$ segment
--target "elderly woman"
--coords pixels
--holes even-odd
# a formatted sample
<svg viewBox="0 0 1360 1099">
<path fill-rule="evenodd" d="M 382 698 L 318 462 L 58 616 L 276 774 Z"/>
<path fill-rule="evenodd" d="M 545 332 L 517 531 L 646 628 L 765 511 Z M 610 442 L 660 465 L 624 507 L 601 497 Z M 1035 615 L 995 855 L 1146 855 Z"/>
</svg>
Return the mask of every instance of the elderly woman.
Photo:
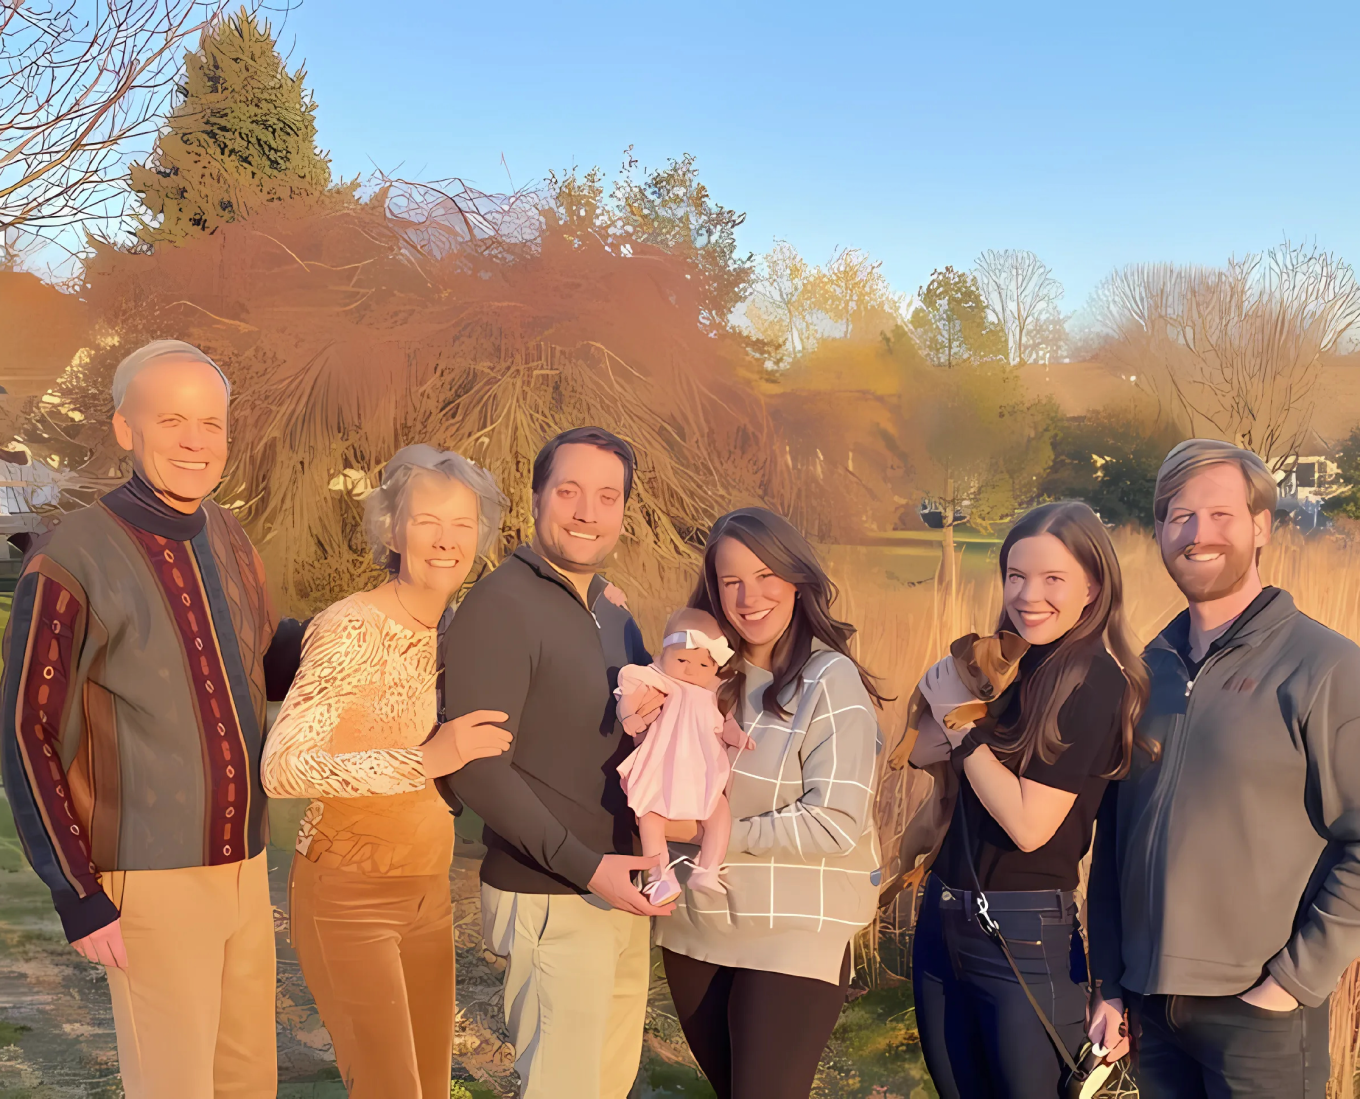
<svg viewBox="0 0 1360 1099">
<path fill-rule="evenodd" d="M 365 501 L 365 525 L 376 556 L 391 578 L 373 590 L 346 597 L 317 616 L 307 630 L 300 669 L 264 748 L 263 785 L 271 796 L 313 798 L 301 822 L 290 881 L 292 941 L 332 1042 L 349 1096 L 417 1099 L 449 1096 L 455 1013 L 453 930 L 448 876 L 454 841 L 453 820 L 432 782 L 473 760 L 506 750 L 511 736 L 491 723 L 507 719 L 502 712 L 477 711 L 436 727 L 436 634 L 440 618 L 497 530 L 504 500 L 488 473 L 457 454 L 419 445 L 403 448 L 387 464 L 381 484 Z"/>
</svg>

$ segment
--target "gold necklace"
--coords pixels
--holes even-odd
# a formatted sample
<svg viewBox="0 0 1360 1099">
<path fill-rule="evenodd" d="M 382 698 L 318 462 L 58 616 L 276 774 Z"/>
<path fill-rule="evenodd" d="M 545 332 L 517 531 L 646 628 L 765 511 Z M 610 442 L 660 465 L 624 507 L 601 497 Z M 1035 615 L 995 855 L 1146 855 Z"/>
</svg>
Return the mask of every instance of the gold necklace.
<svg viewBox="0 0 1360 1099">
<path fill-rule="evenodd" d="M 394 581 L 394 592 L 399 604 L 405 612 L 414 620 L 427 630 L 433 630 L 437 628 L 438 624 L 438 620 L 432 625 L 426 623 L 406 606 L 400 592 L 401 582 L 399 579 Z"/>
</svg>

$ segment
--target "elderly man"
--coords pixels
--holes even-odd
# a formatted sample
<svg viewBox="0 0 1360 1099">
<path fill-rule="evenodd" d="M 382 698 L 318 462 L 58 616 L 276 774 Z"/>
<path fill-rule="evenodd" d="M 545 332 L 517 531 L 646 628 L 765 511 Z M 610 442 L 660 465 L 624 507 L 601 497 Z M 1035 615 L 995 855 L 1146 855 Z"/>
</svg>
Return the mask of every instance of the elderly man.
<svg viewBox="0 0 1360 1099">
<path fill-rule="evenodd" d="M 95 504 L 63 516 L 31 549 L 16 592 L 5 642 L 0 753 L 5 788 L 28 859 L 50 889 L 68 939 L 84 957 L 107 966 L 124 1088 L 130 1099 L 203 1099 L 276 1095 L 274 936 L 265 860 L 267 817 L 258 768 L 266 697 L 264 658 L 276 633 L 261 562 L 237 520 L 208 499 L 227 460 L 229 381 L 207 355 L 185 343 L 161 339 L 135 352 L 120 364 L 113 383 L 115 437 L 133 455 L 133 478 Z"/>
<path fill-rule="evenodd" d="M 1121 1020 L 1126 1005 L 1137 1043 L 1135 1070 L 1144 1099 L 1299 1099 L 1324 1096 L 1328 1074 L 1328 998 L 1345 968 L 1360 954 L 1360 648 L 1298 610 L 1288 592 L 1262 584 L 1257 561 L 1269 538 L 1276 499 L 1275 480 L 1257 455 L 1214 440 L 1189 440 L 1170 451 L 1157 477 L 1154 507 L 1157 538 L 1166 567 L 1189 605 L 1146 649 L 1152 689 L 1130 775 L 1109 787 L 1098 820 L 1088 898 L 1092 973 L 1099 985 L 1090 1034 L 1117 1058 L 1129 1048 Z"/>
</svg>

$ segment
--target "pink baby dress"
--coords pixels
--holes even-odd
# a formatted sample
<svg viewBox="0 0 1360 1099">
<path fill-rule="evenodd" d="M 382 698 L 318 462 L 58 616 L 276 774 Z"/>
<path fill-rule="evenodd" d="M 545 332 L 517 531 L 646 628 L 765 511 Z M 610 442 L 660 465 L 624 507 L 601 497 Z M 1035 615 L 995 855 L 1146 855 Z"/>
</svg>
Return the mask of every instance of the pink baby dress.
<svg viewBox="0 0 1360 1099">
<path fill-rule="evenodd" d="M 642 743 L 617 766 L 629 806 L 638 817 L 653 812 L 669 820 L 704 820 L 711 816 L 726 788 L 731 767 L 723 737 L 726 720 L 719 709 L 714 691 L 668 677 L 654 666 L 629 665 L 621 668 L 616 696 L 621 698 L 642 688 L 654 687 L 666 696 Z"/>
</svg>

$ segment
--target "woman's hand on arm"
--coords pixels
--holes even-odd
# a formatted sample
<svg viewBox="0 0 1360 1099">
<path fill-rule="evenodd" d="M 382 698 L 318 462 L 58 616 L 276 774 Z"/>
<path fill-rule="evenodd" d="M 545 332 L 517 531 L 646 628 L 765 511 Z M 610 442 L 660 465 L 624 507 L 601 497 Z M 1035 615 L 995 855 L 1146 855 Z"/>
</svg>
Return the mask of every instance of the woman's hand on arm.
<svg viewBox="0 0 1360 1099">
<path fill-rule="evenodd" d="M 420 748 L 426 778 L 433 779 L 457 772 L 471 760 L 498 755 L 507 750 L 512 740 L 511 734 L 494 723 L 508 721 L 508 716 L 504 711 L 476 710 L 441 725 Z"/>
<path fill-rule="evenodd" d="M 1051 839 L 1075 803 L 1076 794 L 1017 776 L 996 758 L 988 745 L 981 745 L 970 754 L 964 764 L 966 774 L 980 801 L 1020 850 L 1027 852 L 1039 849 Z"/>
<path fill-rule="evenodd" d="M 660 713 L 667 694 L 652 686 L 643 684 L 622 696 L 619 701 L 618 713 L 625 730 L 638 742 L 644 738 L 648 729 Z"/>
<path fill-rule="evenodd" d="M 649 726 L 659 713 L 666 697 L 665 693 L 653 686 L 643 686 L 633 700 L 633 713 Z"/>
</svg>

